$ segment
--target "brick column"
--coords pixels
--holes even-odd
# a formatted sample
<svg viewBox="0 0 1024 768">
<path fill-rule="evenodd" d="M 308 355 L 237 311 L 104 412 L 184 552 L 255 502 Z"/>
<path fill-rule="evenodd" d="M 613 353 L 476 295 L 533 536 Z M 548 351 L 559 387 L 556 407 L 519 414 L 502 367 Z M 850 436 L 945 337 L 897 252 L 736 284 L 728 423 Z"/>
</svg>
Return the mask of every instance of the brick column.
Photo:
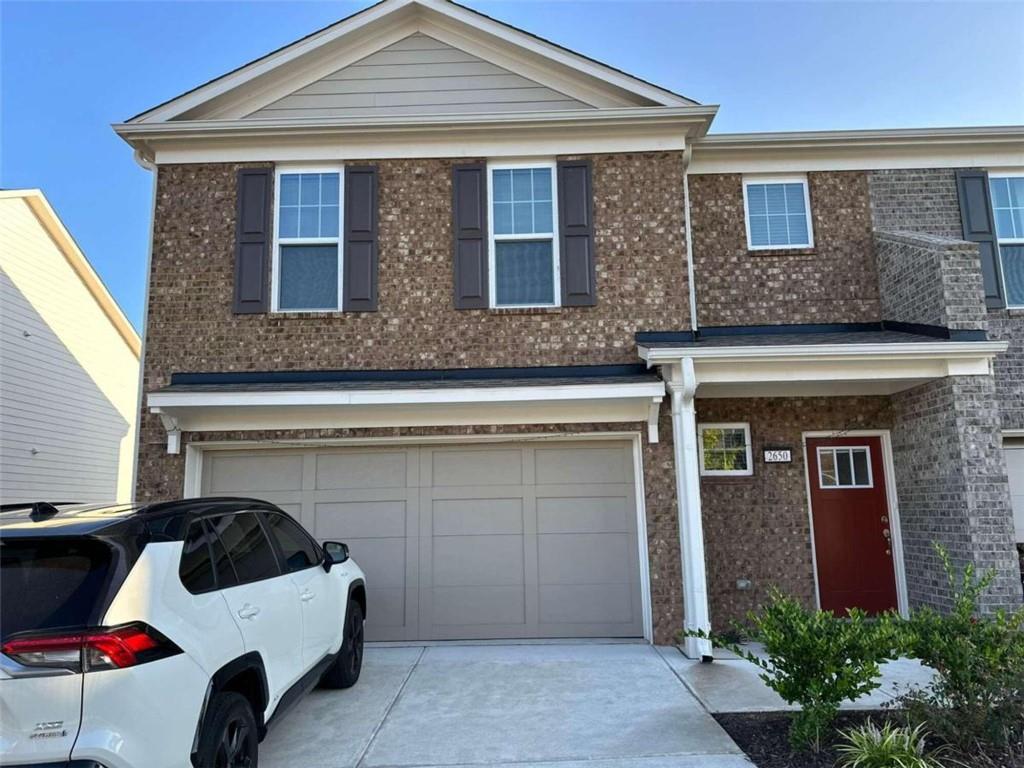
<svg viewBox="0 0 1024 768">
<path fill-rule="evenodd" d="M 942 567 L 931 546 L 934 540 L 946 547 L 957 567 L 973 561 L 979 569 L 995 568 L 996 579 L 983 604 L 985 610 L 1020 607 L 1023 598 L 1004 457 L 1002 451 L 999 408 L 992 376 L 945 377 L 892 396 L 894 417 L 893 450 L 910 606 L 929 605 L 940 609 L 950 607 L 950 593 Z"/>
</svg>

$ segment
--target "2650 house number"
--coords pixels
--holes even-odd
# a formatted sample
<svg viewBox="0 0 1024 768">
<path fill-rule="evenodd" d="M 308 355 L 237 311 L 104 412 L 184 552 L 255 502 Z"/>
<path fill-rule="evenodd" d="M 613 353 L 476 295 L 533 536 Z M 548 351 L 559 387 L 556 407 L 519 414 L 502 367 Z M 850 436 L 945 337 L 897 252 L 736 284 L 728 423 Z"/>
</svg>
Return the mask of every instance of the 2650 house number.
<svg viewBox="0 0 1024 768">
<path fill-rule="evenodd" d="M 774 448 L 772 449 L 764 449 L 763 456 L 764 463 L 792 463 L 792 450 L 788 448 Z"/>
</svg>

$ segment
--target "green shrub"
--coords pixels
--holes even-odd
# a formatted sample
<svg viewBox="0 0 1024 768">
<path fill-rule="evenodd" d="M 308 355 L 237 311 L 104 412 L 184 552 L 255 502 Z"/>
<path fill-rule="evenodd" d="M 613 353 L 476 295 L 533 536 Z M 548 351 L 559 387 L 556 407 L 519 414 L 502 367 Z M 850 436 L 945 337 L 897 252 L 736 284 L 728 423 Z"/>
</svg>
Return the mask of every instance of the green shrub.
<svg viewBox="0 0 1024 768">
<path fill-rule="evenodd" d="M 928 608 L 914 610 L 904 629 L 904 650 L 936 671 L 936 677 L 929 688 L 904 694 L 896 703 L 904 707 L 912 721 L 926 723 L 931 731 L 963 752 L 1019 747 L 1024 734 L 1024 609 L 1012 614 L 1001 612 L 985 617 L 978 616 L 978 599 L 989 587 L 994 577 L 991 571 L 978 576 L 973 565 L 968 565 L 958 577 L 946 551 L 936 543 L 935 548 L 942 562 L 954 598 L 950 613 L 940 613 Z"/>
<path fill-rule="evenodd" d="M 830 612 L 808 610 L 798 601 L 773 590 L 761 612 L 749 614 L 754 637 L 764 644 L 767 659 L 762 659 L 743 647 L 716 636 L 709 637 L 715 644 L 729 649 L 761 668 L 761 679 L 787 702 L 802 707 L 793 716 L 790 731 L 790 741 L 794 748 L 820 751 L 823 735 L 834 721 L 842 702 L 856 699 L 879 687 L 880 663 L 895 655 L 898 635 L 891 615 L 871 620 L 860 610 L 851 610 L 845 618 L 837 617 Z M 692 636 L 708 638 L 703 632 L 691 632 Z"/>
<path fill-rule="evenodd" d="M 944 763 L 939 759 L 949 748 L 940 748 L 929 752 L 926 748 L 927 732 L 922 724 L 914 728 L 895 726 L 887 721 L 881 728 L 869 721 L 865 724 L 842 733 L 842 741 L 837 748 L 839 755 L 837 766 L 841 768 L 940 768 Z"/>
</svg>

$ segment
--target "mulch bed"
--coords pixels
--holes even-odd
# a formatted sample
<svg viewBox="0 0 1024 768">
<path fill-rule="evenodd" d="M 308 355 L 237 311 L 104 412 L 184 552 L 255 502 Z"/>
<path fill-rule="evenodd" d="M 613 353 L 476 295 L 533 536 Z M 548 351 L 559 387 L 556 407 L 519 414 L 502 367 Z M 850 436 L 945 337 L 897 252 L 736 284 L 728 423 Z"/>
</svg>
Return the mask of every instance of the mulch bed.
<svg viewBox="0 0 1024 768">
<path fill-rule="evenodd" d="M 730 713 L 714 714 L 715 718 L 737 744 L 759 768 L 834 768 L 838 755 L 832 744 L 817 754 L 807 752 L 793 753 L 788 740 L 790 717 L 788 713 L 772 712 L 768 713 Z M 836 722 L 837 730 L 844 730 L 856 726 L 873 717 L 876 722 L 884 722 L 887 713 L 878 711 L 853 711 L 841 713 Z"/>
</svg>

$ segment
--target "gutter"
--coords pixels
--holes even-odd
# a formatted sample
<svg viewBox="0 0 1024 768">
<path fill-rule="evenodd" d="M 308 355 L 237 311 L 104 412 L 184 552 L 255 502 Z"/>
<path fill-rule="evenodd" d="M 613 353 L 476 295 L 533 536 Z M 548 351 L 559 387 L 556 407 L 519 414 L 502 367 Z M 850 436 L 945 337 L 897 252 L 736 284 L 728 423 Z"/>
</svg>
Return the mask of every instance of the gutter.
<svg viewBox="0 0 1024 768">
<path fill-rule="evenodd" d="M 638 346 L 639 355 L 649 366 L 674 362 L 683 357 L 695 360 L 741 360 L 758 361 L 767 360 L 933 358 L 941 359 L 989 357 L 1005 352 L 1010 344 L 1004 341 L 967 342 L 936 341 L 932 342 L 848 344 L 719 346 L 702 348 L 697 346 L 659 347 Z"/>
<path fill-rule="evenodd" d="M 683 155 L 683 182 L 685 238 L 688 282 L 690 318 L 691 331 L 696 335 L 698 331 L 698 321 L 696 283 L 691 225 L 691 210 L 688 179 L 693 152 L 693 146 L 691 142 L 687 142 Z"/>
</svg>

